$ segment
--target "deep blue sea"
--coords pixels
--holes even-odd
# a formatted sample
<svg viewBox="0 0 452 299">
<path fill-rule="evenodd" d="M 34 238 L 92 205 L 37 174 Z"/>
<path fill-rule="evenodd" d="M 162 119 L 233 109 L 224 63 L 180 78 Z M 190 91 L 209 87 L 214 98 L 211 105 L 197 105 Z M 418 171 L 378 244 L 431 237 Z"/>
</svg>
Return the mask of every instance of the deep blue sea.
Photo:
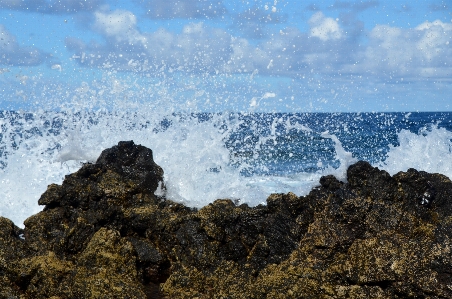
<svg viewBox="0 0 452 299">
<path fill-rule="evenodd" d="M 245 161 L 252 165 L 244 174 L 286 175 L 302 172 L 314 172 L 323 170 L 326 166 L 339 167 L 334 139 L 324 136 L 328 134 L 336 136 L 345 151 L 349 152 L 357 159 L 375 163 L 384 162 L 391 148 L 401 146 L 397 135 L 403 130 L 416 134 L 426 135 L 432 130 L 443 128 L 452 133 L 452 113 L 433 113 L 423 112 L 421 113 L 321 113 L 287 114 L 276 113 L 272 114 L 259 114 L 239 115 L 238 118 L 243 121 L 238 130 L 234 131 L 226 141 L 226 145 L 236 159 L 232 159 L 238 163 Z"/>
<path fill-rule="evenodd" d="M 97 112 L 24 112 L 0 111 L 0 194 L 1 198 L 0 215 L 8 217 L 20 225 L 25 218 L 42 209 L 36 205 L 40 195 L 50 183 L 61 183 L 65 175 L 77 170 L 83 162 L 96 160 L 102 150 L 122 140 L 130 140 L 153 149 L 155 161 L 165 170 L 166 197 L 196 207 L 201 207 L 218 198 L 230 198 L 253 205 L 264 203 L 267 196 L 275 192 L 293 192 L 299 195 L 306 194 L 318 181 L 322 175 L 333 174 L 346 181 L 345 171 L 350 164 L 359 160 L 364 160 L 393 174 L 411 167 L 426 171 L 442 173 L 452 178 L 452 112 L 372 113 L 188 113 L 110 112 L 101 110 Z"/>
</svg>

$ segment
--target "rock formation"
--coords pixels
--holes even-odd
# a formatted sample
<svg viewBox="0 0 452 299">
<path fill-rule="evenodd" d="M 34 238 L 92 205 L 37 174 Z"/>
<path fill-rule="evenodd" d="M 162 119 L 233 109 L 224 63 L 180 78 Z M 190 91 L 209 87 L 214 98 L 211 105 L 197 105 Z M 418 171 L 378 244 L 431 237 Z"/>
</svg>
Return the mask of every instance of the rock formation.
<svg viewBox="0 0 452 299">
<path fill-rule="evenodd" d="M 452 183 L 446 176 L 408 169 L 393 176 L 365 162 L 358 162 L 347 169 L 348 183 L 341 182 L 332 176 L 322 177 L 319 185 L 306 196 L 298 197 L 291 193 L 270 195 L 265 206 L 249 207 L 245 204 L 237 206 L 230 199 L 220 199 L 199 210 L 189 208 L 153 194 L 162 182 L 163 170 L 153 162 L 151 150 L 130 142 L 122 142 L 104 151 L 94 164 L 86 164 L 77 172 L 66 177 L 62 185 L 50 185 L 38 202 L 45 206 L 43 211 L 26 219 L 23 231 L 9 220 L 0 216 L 0 298 L 50 298 L 54 299 L 85 298 L 452 298 Z"/>
</svg>

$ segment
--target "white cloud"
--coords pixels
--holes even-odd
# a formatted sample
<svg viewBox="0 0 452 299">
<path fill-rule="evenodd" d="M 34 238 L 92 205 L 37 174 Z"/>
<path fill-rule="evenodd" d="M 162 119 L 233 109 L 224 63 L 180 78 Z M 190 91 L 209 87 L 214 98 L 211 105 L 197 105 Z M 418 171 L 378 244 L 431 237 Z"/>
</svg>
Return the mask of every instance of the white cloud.
<svg viewBox="0 0 452 299">
<path fill-rule="evenodd" d="M 365 58 L 362 62 L 362 66 L 369 65 L 369 69 L 366 71 L 375 71 L 377 72 L 382 69 L 391 69 L 394 71 L 399 71 L 403 72 L 406 70 L 406 66 L 410 63 L 410 59 L 414 54 L 412 45 L 406 37 L 406 32 L 399 28 L 391 27 L 387 25 L 376 25 L 369 34 L 370 39 L 369 44 L 365 52 Z"/>
<path fill-rule="evenodd" d="M 354 68 L 356 72 L 368 72 L 381 76 L 404 76 L 413 78 L 430 77 L 435 77 L 442 78 L 450 76 L 452 63 L 452 48 L 449 41 L 452 41 L 452 24 L 444 23 L 440 21 L 426 22 L 421 24 L 413 29 L 403 29 L 386 25 L 378 25 L 374 27 L 370 33 L 368 45 L 359 55 L 360 64 Z"/>
<path fill-rule="evenodd" d="M 147 50 L 151 53 L 154 52 L 159 53 L 157 52 L 165 53 L 165 51 L 168 53 L 176 43 L 176 41 L 177 37 L 172 33 L 164 29 L 160 29 L 155 32 L 148 35 L 149 39 L 152 43 L 153 46 Z"/>
<path fill-rule="evenodd" d="M 425 22 L 417 26 L 415 29 L 421 33 L 421 38 L 417 41 L 416 45 L 416 49 L 422 53 L 426 60 L 433 60 L 439 56 L 446 55 L 445 50 L 450 49 L 450 43 L 452 40 L 452 23 L 444 23 L 439 20 L 432 22 Z"/>
<path fill-rule="evenodd" d="M 203 22 L 191 23 L 184 26 L 178 34 L 162 28 L 152 32 L 140 32 L 137 27 L 138 20 L 133 13 L 121 9 L 112 12 L 96 11 L 94 28 L 105 37 L 105 44 L 93 43 L 88 44 L 76 39 L 67 39 L 67 47 L 78 57 L 90 57 L 79 61 L 83 64 L 99 67 L 106 65 L 121 65 L 120 69 L 128 70 L 151 71 L 158 65 L 186 72 L 253 73 L 299 77 L 313 73 L 328 76 L 335 76 L 343 74 L 372 76 L 378 78 L 403 77 L 407 80 L 425 76 L 444 77 L 451 73 L 452 57 L 452 49 L 449 43 L 452 38 L 452 24 L 437 21 L 421 23 L 418 27 L 407 29 L 378 24 L 369 32 L 363 31 L 359 36 L 351 27 L 348 34 L 341 28 L 338 21 L 317 12 L 309 19 L 310 30 L 306 33 L 295 27 L 282 29 L 279 34 L 269 35 L 258 43 L 245 37 L 234 36 L 224 29 L 210 27 Z M 109 64 L 108 59 L 115 60 Z"/>
<path fill-rule="evenodd" d="M 198 22 L 200 23 L 191 23 L 187 25 L 184 26 L 182 31 L 184 35 L 185 34 L 201 34 L 205 33 L 205 28 L 202 22 Z"/>
<path fill-rule="evenodd" d="M 2 52 L 11 52 L 17 47 L 17 43 L 15 37 L 7 31 L 5 27 L 4 26 L 0 24 L 0 48 Z"/>
<path fill-rule="evenodd" d="M 441 28 L 447 31 L 451 31 L 452 29 L 452 23 L 443 23 L 443 22 L 439 20 L 436 20 L 432 22 L 427 21 L 415 27 L 417 28 L 414 29 L 419 30 L 428 30 L 437 27 L 437 28 Z"/>
<path fill-rule="evenodd" d="M 164 65 L 171 68 L 191 72 L 209 72 L 224 71 L 224 63 L 228 58 L 231 51 L 231 35 L 224 30 L 206 27 L 202 22 L 186 24 L 178 35 L 162 28 L 150 33 L 140 33 L 136 27 L 137 23 L 136 17 L 131 12 L 125 11 L 115 11 L 110 13 L 100 12 L 95 12 L 95 22 L 93 28 L 104 36 L 106 42 L 103 46 L 96 43 L 87 44 L 77 38 L 66 38 L 66 46 L 82 64 L 101 67 L 105 65 L 110 65 L 107 60 L 114 59 L 114 65 L 126 70 L 137 69 L 148 72 L 158 65 Z M 135 63 L 130 63 L 131 59 Z"/>
<path fill-rule="evenodd" d="M 184 26 L 180 34 L 171 33 L 165 30 L 158 30 L 157 32 L 146 35 L 149 45 L 146 52 L 156 63 L 160 63 L 163 59 L 168 65 L 172 65 L 179 69 L 190 71 L 206 71 L 211 72 L 216 70 L 223 65 L 229 55 L 231 42 L 231 36 L 225 30 L 208 28 L 201 22 L 188 24 Z"/>
<path fill-rule="evenodd" d="M 323 41 L 340 39 L 343 36 L 342 31 L 338 23 L 335 19 L 326 17 L 324 15 L 322 12 L 317 12 L 310 18 L 309 23 L 311 27 L 310 32 L 310 36 L 319 38 Z"/>
<path fill-rule="evenodd" d="M 1 23 L 0 25 L 0 65 L 7 65 L 11 66 L 22 65 L 37 65 L 43 63 L 48 57 L 48 55 L 38 49 L 34 47 L 21 46 L 17 41 L 15 36 L 10 33 Z"/>
<path fill-rule="evenodd" d="M 136 16 L 132 12 L 124 10 L 116 10 L 112 12 L 103 12 L 99 11 L 95 12 L 95 21 L 94 28 L 98 31 L 103 34 L 108 38 L 112 38 L 119 42 L 127 42 L 131 44 L 138 43 L 146 44 L 146 38 L 138 31 L 136 27 L 137 21 Z"/>
<path fill-rule="evenodd" d="M 251 46 L 247 39 L 243 38 L 233 38 L 231 41 L 231 47 L 232 51 L 225 64 L 224 70 L 229 73 L 243 73 L 241 72 L 249 73 L 253 71 L 258 68 L 258 64 L 269 63 L 268 55 L 257 48 Z"/>
</svg>

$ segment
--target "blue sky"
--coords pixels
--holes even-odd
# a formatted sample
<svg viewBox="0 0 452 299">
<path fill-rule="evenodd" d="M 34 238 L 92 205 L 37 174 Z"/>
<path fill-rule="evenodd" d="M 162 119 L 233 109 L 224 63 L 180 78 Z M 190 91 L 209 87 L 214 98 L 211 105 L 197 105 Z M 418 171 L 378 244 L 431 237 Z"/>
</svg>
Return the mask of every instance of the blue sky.
<svg viewBox="0 0 452 299">
<path fill-rule="evenodd" d="M 98 0 L 0 0 L 0 109 L 33 109 L 78 104 L 93 109 L 115 99 L 135 99 L 129 102 L 151 103 L 166 98 L 178 103 L 180 110 L 194 106 L 201 110 L 220 111 L 226 110 L 267 111 L 324 111 L 328 112 L 367 111 L 452 111 L 452 2 L 439 0 L 425 1 L 386 0 L 352 1 L 299 1 L 281 0 L 267 1 L 149 0 L 116 1 Z"/>
</svg>

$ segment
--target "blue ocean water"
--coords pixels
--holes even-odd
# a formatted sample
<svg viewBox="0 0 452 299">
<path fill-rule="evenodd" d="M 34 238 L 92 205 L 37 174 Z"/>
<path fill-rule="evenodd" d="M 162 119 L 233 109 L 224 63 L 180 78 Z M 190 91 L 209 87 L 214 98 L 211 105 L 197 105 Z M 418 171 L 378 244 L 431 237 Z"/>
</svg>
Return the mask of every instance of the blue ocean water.
<svg viewBox="0 0 452 299">
<path fill-rule="evenodd" d="M 166 197 L 199 208 L 219 198 L 230 198 L 253 205 L 264 203 L 267 196 L 275 192 L 293 192 L 299 195 L 306 194 L 318 181 L 322 175 L 333 174 L 346 181 L 345 173 L 347 166 L 358 160 L 365 160 L 393 174 L 411 167 L 426 171 L 442 173 L 452 178 L 452 112 L 372 113 L 169 113 L 142 111 L 100 111 L 58 112 L 40 111 L 34 112 L 0 111 L 0 195 L 2 199 L 0 206 L 0 215 L 11 218 L 19 225 L 26 218 L 42 208 L 36 205 L 40 195 L 50 183 L 61 183 L 65 175 L 77 170 L 82 163 L 95 160 L 103 149 L 115 145 L 120 140 L 130 140 L 153 149 L 155 161 L 165 170 Z"/>
<path fill-rule="evenodd" d="M 235 113 L 223 114 L 203 113 L 181 114 L 162 117 L 154 128 L 151 120 L 129 124 L 129 129 L 151 129 L 155 132 L 161 132 L 172 126 L 175 118 L 182 123 L 187 119 L 203 122 L 214 122 L 220 132 L 226 132 L 223 137 L 224 145 L 230 152 L 230 164 L 239 167 L 244 164 L 248 166 L 242 170 L 242 175 L 286 175 L 301 172 L 316 172 L 327 166 L 338 167 L 335 150 L 335 145 L 332 139 L 321 136 L 326 132 L 335 135 L 341 143 L 344 149 L 360 160 L 364 160 L 374 163 L 384 161 L 390 149 L 389 146 L 399 146 L 398 133 L 404 129 L 416 134 L 441 127 L 452 132 L 452 112 L 415 112 L 413 113 Z M 0 111 L 0 119 L 2 123 L 0 134 L 0 168 L 6 168 L 11 150 L 17 150 L 23 142 L 38 137 L 62 134 L 75 123 L 83 120 L 92 127 L 98 125 L 101 117 L 110 118 L 118 117 L 109 113 L 75 113 L 71 115 L 67 113 L 24 113 L 12 111 Z M 44 151 L 52 153 L 62 148 L 62 144 L 56 140 Z M 137 115 L 122 115 L 121 118 L 133 118 Z"/>
<path fill-rule="evenodd" d="M 336 136 L 346 151 L 351 153 L 357 160 L 364 160 L 374 164 L 385 161 L 391 146 L 395 147 L 400 146 L 398 134 L 403 130 L 418 134 L 425 134 L 430 130 L 442 128 L 452 132 L 452 112 L 417 112 L 415 113 L 318 113 L 284 114 L 280 113 L 239 115 L 238 118 L 243 120 L 243 125 L 229 137 L 225 144 L 237 158 L 238 163 L 245 161 L 254 166 L 243 173 L 248 174 L 284 175 L 302 172 L 317 172 L 328 166 L 339 167 L 336 155 L 334 141 L 330 138 L 323 137 L 325 132 Z M 262 143 L 262 137 L 269 137 Z"/>
</svg>

